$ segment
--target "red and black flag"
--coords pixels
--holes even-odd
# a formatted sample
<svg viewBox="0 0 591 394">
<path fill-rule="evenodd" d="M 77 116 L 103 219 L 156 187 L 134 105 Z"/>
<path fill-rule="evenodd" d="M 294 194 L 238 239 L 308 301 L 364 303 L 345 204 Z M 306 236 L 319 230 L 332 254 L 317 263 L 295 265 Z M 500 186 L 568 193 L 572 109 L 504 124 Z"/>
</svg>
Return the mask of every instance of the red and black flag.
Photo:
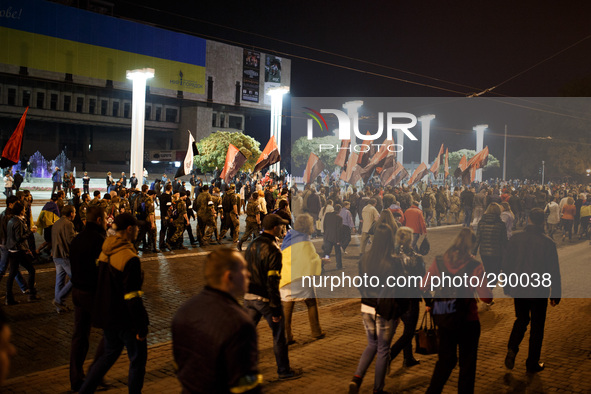
<svg viewBox="0 0 591 394">
<path fill-rule="evenodd" d="M 344 167 L 346 162 L 347 162 L 351 140 L 342 140 L 340 149 L 335 160 L 334 164 L 340 167 Z"/>
<path fill-rule="evenodd" d="M 388 150 L 387 147 L 393 145 L 393 141 L 386 140 L 384 144 L 383 149 L 371 156 L 369 161 L 366 166 L 361 169 L 359 175 L 363 178 L 364 182 L 367 182 L 374 171 L 379 174 L 381 172 L 388 157 L 395 158 L 395 153 Z"/>
<path fill-rule="evenodd" d="M 10 167 L 18 163 L 20 155 L 22 143 L 24 129 L 25 125 L 26 117 L 29 107 L 27 107 L 18 124 L 16 128 L 3 150 L 2 155 L 0 161 L 0 168 L 5 168 Z"/>
<path fill-rule="evenodd" d="M 347 162 L 346 168 L 341 174 L 341 175 L 340 179 L 349 184 L 354 170 L 357 165 L 358 155 L 358 153 L 352 151 Z"/>
<path fill-rule="evenodd" d="M 309 184 L 313 182 L 316 178 L 324 169 L 324 165 L 317 155 L 311 152 L 310 154 L 304 174 L 303 180 L 304 184 Z"/>
<path fill-rule="evenodd" d="M 487 145 L 484 149 L 479 152 L 468 162 L 467 167 L 472 167 L 472 166 L 477 169 L 483 168 L 487 164 L 489 152 L 488 146 Z"/>
<path fill-rule="evenodd" d="M 266 167 L 278 162 L 282 159 L 281 158 L 277 144 L 274 136 L 271 137 L 260 156 L 255 165 L 253 172 L 259 171 Z"/>
<path fill-rule="evenodd" d="M 395 186 L 404 178 L 402 177 L 409 174 L 405 169 L 402 164 L 397 162 L 393 158 L 391 162 L 389 157 L 386 164 L 388 165 L 384 169 L 380 175 L 380 180 L 383 187 L 389 185 Z"/>
<path fill-rule="evenodd" d="M 412 185 L 423 178 L 423 177 L 429 173 L 429 169 L 428 169 L 426 164 L 425 163 L 421 163 L 415 170 L 412 175 L 408 182 L 408 186 Z"/>
<path fill-rule="evenodd" d="M 359 164 L 364 169 L 369 162 L 374 153 L 374 150 L 372 144 L 372 140 L 365 140 L 364 142 L 363 140 L 361 147 L 359 148 L 360 152 L 359 152 L 357 164 Z M 369 130 L 368 132 L 367 130 L 366 135 L 370 135 Z"/>
<path fill-rule="evenodd" d="M 449 155 L 448 148 L 446 148 L 445 158 L 444 169 L 445 177 L 447 178 L 449 175 Z"/>
<path fill-rule="evenodd" d="M 242 166 L 247 160 L 246 156 L 236 147 L 232 144 L 229 144 L 224 167 L 220 177 L 224 180 L 226 184 L 229 184 L 232 178 L 237 174 L 239 170 Z"/>
<path fill-rule="evenodd" d="M 455 171 L 454 173 L 454 177 L 460 177 L 467 167 L 467 162 L 466 155 L 463 155 L 463 156 L 459 163 L 458 167 Z"/>
<path fill-rule="evenodd" d="M 435 174 L 436 174 L 440 171 L 439 170 L 441 163 L 442 158 L 444 151 L 443 153 L 444 144 L 442 144 L 439 152 L 430 169 L 431 172 Z"/>
</svg>

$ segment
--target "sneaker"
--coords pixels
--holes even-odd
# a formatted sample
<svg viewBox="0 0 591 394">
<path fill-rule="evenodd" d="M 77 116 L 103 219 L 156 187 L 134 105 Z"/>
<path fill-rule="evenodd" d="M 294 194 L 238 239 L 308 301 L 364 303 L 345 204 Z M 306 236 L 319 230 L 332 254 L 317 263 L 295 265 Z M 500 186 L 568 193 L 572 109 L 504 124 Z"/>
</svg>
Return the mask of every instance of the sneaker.
<svg viewBox="0 0 591 394">
<path fill-rule="evenodd" d="M 283 374 L 279 374 L 279 379 L 282 380 L 289 380 L 298 379 L 302 376 L 303 372 L 301 368 L 293 369 L 293 368 L 288 372 Z"/>
<path fill-rule="evenodd" d="M 526 365 L 526 368 L 527 372 L 532 373 L 536 373 L 544 370 L 545 368 L 545 367 L 544 363 L 541 363 L 540 362 L 530 365 Z"/>
<path fill-rule="evenodd" d="M 514 368 L 516 353 L 516 352 L 510 349 L 508 351 L 504 362 L 506 367 L 511 370 Z"/>
</svg>

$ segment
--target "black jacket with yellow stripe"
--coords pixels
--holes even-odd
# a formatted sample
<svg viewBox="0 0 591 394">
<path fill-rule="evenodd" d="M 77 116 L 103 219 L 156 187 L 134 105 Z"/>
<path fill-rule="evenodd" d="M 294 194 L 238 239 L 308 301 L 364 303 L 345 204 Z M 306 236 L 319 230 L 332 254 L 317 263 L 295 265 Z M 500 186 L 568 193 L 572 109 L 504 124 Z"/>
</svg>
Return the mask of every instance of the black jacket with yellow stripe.
<svg viewBox="0 0 591 394">
<path fill-rule="evenodd" d="M 140 261 L 132 243 L 117 235 L 106 238 L 99 259 L 99 277 L 93 312 L 93 322 L 96 327 L 107 329 L 126 330 L 131 329 L 141 337 L 145 337 L 148 332 L 149 318 L 142 301 L 142 293 L 143 274 Z"/>
</svg>

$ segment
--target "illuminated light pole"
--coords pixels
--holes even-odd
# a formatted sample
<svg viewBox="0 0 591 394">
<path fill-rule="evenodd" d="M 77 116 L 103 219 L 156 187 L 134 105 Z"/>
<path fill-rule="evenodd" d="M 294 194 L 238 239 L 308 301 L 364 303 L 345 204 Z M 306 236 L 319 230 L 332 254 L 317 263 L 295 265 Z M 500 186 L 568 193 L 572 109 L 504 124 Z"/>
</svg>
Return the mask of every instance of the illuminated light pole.
<svg viewBox="0 0 591 394">
<path fill-rule="evenodd" d="M 424 115 L 418 118 L 421 123 L 422 128 L 421 145 L 421 163 L 426 163 L 424 164 L 429 165 L 429 148 L 430 126 L 431 120 L 435 118 L 435 115 L 429 114 L 431 115 Z"/>
<path fill-rule="evenodd" d="M 154 69 L 150 68 L 130 70 L 126 72 L 126 78 L 132 80 L 133 85 L 132 94 L 132 111 L 131 134 L 130 165 L 130 176 L 135 172 L 137 179 L 142 179 L 143 175 L 144 161 L 144 140 L 145 118 L 146 84 L 147 79 L 154 77 Z"/>
<path fill-rule="evenodd" d="M 350 122 L 351 129 L 349 131 L 349 138 L 351 142 L 351 146 L 353 146 L 356 140 L 353 129 L 354 120 L 356 115 L 358 115 L 358 109 L 363 105 L 363 101 L 359 100 L 351 101 L 345 102 L 342 106 L 347 112 Z"/>
<path fill-rule="evenodd" d="M 476 153 L 480 152 L 483 148 L 483 144 L 484 130 L 488 128 L 488 125 L 482 124 L 474 127 L 473 130 L 476 131 L 477 138 L 476 149 Z M 476 171 L 476 176 L 475 180 L 479 182 L 482 182 L 482 173 L 483 169 L 481 168 Z"/>
<path fill-rule="evenodd" d="M 279 153 L 281 153 L 281 129 L 282 117 L 283 95 L 289 92 L 289 86 L 280 86 L 268 89 L 267 92 L 271 97 L 271 119 L 270 136 L 275 138 L 278 148 Z M 270 170 L 279 175 L 280 171 L 280 162 L 270 165 Z"/>
</svg>

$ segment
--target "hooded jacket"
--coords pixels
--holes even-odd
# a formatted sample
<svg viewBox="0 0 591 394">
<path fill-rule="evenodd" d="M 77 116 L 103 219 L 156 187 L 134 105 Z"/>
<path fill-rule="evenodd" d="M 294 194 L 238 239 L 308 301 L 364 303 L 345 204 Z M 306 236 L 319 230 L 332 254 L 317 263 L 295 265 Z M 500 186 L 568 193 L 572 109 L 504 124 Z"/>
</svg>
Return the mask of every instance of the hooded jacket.
<svg viewBox="0 0 591 394">
<path fill-rule="evenodd" d="M 143 294 L 141 290 L 143 279 L 143 273 L 141 269 L 141 264 L 136 251 L 131 242 L 118 235 L 106 238 L 99 256 L 99 268 L 98 283 L 95 298 L 93 321 L 97 327 L 105 329 L 126 330 L 130 329 L 134 331 L 141 337 L 145 337 L 148 331 L 149 319 L 141 298 Z"/>
<path fill-rule="evenodd" d="M 282 308 L 279 290 L 279 283 L 281 278 L 282 262 L 282 255 L 275 236 L 264 232 L 260 236 L 255 239 L 249 246 L 245 253 L 245 256 L 250 274 L 250 281 L 248 293 L 257 295 L 263 298 L 269 299 L 269 305 L 272 311 L 272 316 L 280 316 Z"/>
</svg>

